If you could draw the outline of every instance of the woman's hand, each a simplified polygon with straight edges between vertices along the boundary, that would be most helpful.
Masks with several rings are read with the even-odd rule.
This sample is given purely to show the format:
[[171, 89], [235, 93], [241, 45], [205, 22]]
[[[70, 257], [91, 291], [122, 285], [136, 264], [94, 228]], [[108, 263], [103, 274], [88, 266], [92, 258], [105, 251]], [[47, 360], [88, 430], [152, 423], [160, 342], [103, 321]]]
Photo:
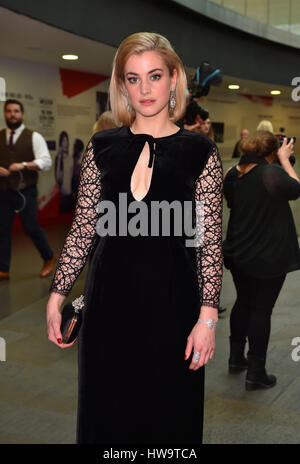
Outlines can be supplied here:
[[62, 343], [62, 335], [60, 329], [62, 317], [61, 314], [61, 309], [60, 309], [65, 298], [64, 296], [57, 294], [53, 292], [50, 296], [47, 306], [46, 315], [47, 325], [48, 339], [61, 348], [66, 348], [71, 346], [76, 342], [77, 338], [71, 343], [67, 344]]
[[292, 137], [289, 143], [287, 145], [287, 138], [285, 137], [283, 141], [282, 145], [278, 150], [277, 155], [280, 161], [282, 161], [289, 160], [290, 156], [292, 156], [294, 152], [294, 140]]
[[[197, 322], [188, 337], [185, 351], [185, 355], [184, 359], [187, 360], [190, 356], [193, 349], [193, 357], [189, 366], [189, 369], [196, 370], [208, 363], [208, 362], [213, 356], [215, 348], [215, 335], [216, 327], [210, 329], [205, 323], [201, 322]], [[201, 319], [206, 321], [212, 318], [217, 322], [218, 320], [218, 309], [209, 307], [204, 307], [204, 305], [201, 309], [200, 316]], [[194, 356], [196, 352], [200, 353], [200, 357], [198, 361], [193, 360]]]

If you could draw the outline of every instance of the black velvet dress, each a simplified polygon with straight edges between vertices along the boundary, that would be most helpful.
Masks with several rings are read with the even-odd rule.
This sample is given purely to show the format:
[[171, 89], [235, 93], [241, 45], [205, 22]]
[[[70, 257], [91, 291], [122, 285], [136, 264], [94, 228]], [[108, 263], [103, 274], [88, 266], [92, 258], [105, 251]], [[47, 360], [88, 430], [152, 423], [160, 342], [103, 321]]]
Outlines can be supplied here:
[[[77, 443], [99, 444], [202, 443], [204, 388], [204, 366], [195, 372], [188, 369], [192, 356], [185, 362], [184, 357], [187, 338], [198, 319], [201, 305], [218, 308], [222, 281], [222, 203], [223, 169], [217, 147], [208, 137], [181, 129], [176, 134], [155, 139], [147, 134], [133, 134], [127, 126], [95, 134], [88, 144], [83, 158], [75, 217], [63, 247], [50, 290], [67, 296], [90, 255], [90, 260], [85, 290], [86, 306], [78, 343], [79, 365]], [[199, 228], [202, 238], [196, 246], [186, 246], [186, 240], [192, 240], [191, 231], [179, 233], [173, 225], [167, 234], [159, 224], [159, 233], [153, 234], [150, 229], [138, 235], [124, 233], [124, 226], [133, 221], [139, 210], [128, 209], [127, 218], [118, 214], [121, 208], [120, 192], [127, 198], [127, 205], [146, 206], [150, 225], [153, 204], [157, 201], [177, 202], [182, 206], [187, 202], [186, 216], [191, 215], [194, 232]], [[130, 188], [131, 175], [145, 144], [149, 143], [149, 168], [153, 166], [151, 182], [148, 192], [141, 201], [135, 201]], [[97, 206], [108, 199], [116, 210], [116, 233], [100, 234], [99, 220], [106, 214]], [[202, 220], [197, 222], [198, 212], [199, 202]]]

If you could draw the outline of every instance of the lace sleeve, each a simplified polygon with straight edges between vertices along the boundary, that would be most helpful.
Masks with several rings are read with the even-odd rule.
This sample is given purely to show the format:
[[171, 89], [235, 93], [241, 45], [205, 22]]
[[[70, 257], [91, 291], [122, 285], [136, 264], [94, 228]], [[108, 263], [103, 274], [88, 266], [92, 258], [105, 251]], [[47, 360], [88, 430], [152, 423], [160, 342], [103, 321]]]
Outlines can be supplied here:
[[222, 243], [222, 220], [223, 198], [223, 171], [222, 162], [217, 147], [214, 146], [202, 174], [197, 178], [195, 188], [196, 213], [197, 217], [196, 228], [196, 233], [200, 240], [196, 245], [196, 255], [197, 273], [200, 297], [200, 306], [208, 306], [218, 308], [222, 286], [223, 266]]
[[99, 202], [101, 189], [100, 178], [100, 172], [95, 163], [94, 156], [94, 151], [91, 139], [84, 153], [80, 171], [80, 181], [78, 189], [76, 206], [74, 219], [70, 230], [67, 235], [64, 245], [59, 258], [55, 274], [49, 291], [67, 296], [71, 290], [74, 283], [81, 272], [88, 258], [89, 253], [96, 239], [96, 224], [98, 217], [97, 206]]

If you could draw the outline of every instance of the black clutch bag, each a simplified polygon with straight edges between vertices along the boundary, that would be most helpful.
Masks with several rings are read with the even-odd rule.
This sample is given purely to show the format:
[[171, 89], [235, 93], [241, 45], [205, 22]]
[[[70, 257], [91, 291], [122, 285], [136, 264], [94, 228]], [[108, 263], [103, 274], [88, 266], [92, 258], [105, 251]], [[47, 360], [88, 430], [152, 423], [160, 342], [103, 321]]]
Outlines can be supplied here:
[[61, 325], [60, 329], [62, 334], [62, 343], [72, 343], [78, 335], [82, 322], [82, 311], [84, 308], [84, 297], [82, 294], [80, 297], [71, 302], [66, 304], [63, 308], [62, 313], [62, 318]]

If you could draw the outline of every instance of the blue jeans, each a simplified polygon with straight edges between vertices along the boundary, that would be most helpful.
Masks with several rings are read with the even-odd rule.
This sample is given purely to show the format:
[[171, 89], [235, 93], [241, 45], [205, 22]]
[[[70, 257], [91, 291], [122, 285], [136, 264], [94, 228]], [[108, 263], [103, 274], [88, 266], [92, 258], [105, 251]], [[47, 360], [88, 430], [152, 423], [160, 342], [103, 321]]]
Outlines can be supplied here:
[[[22, 199], [18, 192], [10, 189], [4, 191], [0, 191], [0, 272], [8, 272], [10, 267], [11, 255], [11, 231], [16, 212], [23, 204]], [[53, 252], [49, 245], [48, 241], [44, 232], [39, 225], [37, 215], [38, 208], [37, 195], [37, 186], [33, 185], [22, 189], [21, 192], [24, 196], [26, 200], [25, 208], [19, 212], [20, 218], [25, 232], [31, 239], [38, 250], [43, 260], [50, 260], [53, 256]]]

